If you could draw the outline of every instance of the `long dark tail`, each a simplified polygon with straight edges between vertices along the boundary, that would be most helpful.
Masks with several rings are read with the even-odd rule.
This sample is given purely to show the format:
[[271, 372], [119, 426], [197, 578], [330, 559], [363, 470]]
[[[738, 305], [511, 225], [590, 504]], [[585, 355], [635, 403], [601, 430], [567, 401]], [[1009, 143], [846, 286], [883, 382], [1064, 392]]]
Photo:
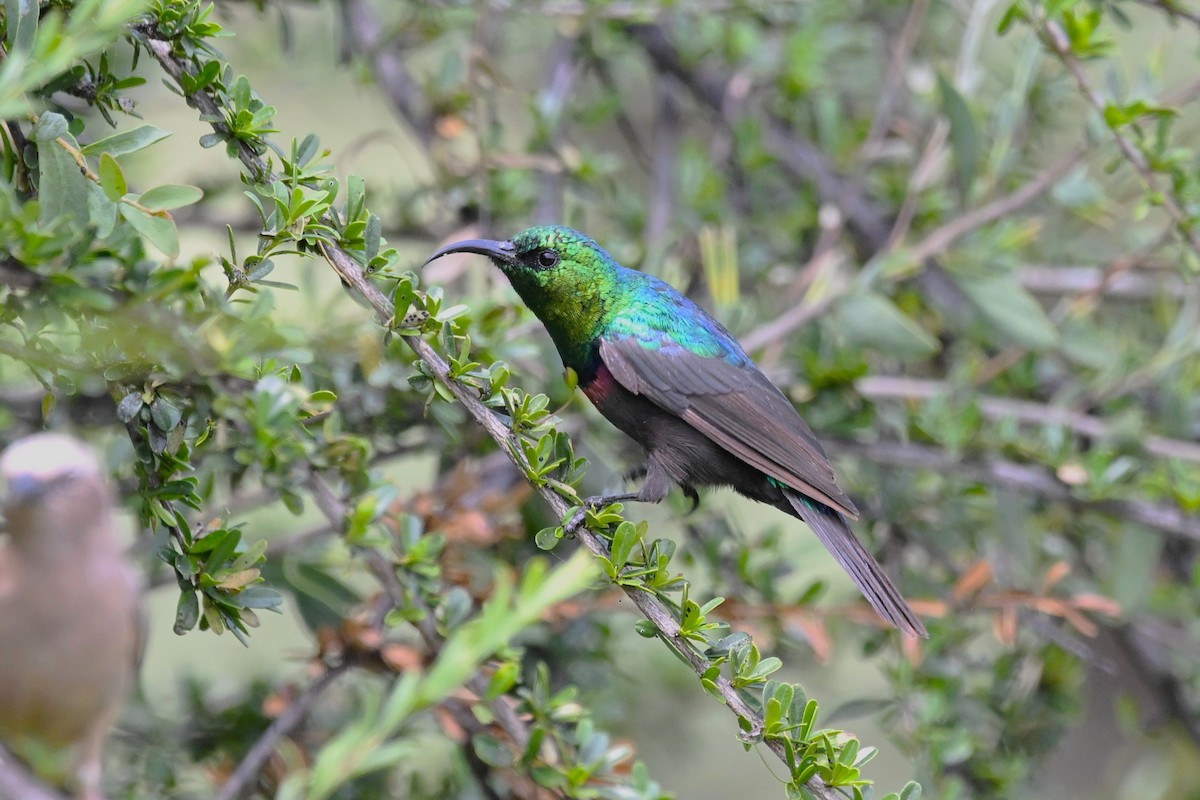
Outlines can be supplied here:
[[876, 611], [887, 621], [908, 633], [924, 637], [928, 636], [925, 627], [873, 557], [858, 540], [841, 514], [788, 488], [783, 488], [783, 493], [796, 515], [806, 522], [851, 578]]

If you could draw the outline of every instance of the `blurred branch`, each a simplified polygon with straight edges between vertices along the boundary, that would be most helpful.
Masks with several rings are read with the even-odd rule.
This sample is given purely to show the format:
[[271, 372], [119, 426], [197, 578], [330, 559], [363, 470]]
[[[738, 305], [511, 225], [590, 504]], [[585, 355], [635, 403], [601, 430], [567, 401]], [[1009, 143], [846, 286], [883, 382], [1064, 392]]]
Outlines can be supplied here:
[[8, 341], [0, 340], [0, 355], [6, 355], [24, 363], [48, 369], [62, 369], [80, 372], [89, 372], [95, 368], [94, 364], [82, 359], [78, 359], [67, 356], [29, 348]]
[[0, 800], [67, 800], [67, 796], [54, 791], [36, 778], [32, 774], [7, 748], [0, 744]]
[[350, 665], [344, 663], [326, 667], [321, 675], [307, 686], [258, 738], [217, 794], [216, 800], [234, 800], [252, 788], [251, 784], [266, 763], [275, 752], [280, 740], [291, 732], [304, 719], [320, 697]]
[[[1073, 265], [1035, 265], [1024, 266], [1017, 273], [1018, 280], [1023, 287], [1035, 293], [1053, 295], [1062, 294], [1101, 295], [1121, 298], [1146, 299], [1162, 296], [1180, 297], [1187, 291], [1187, 284], [1176, 274], [1133, 273], [1126, 271], [1113, 275], [1103, 268]], [[1138, 265], [1130, 264], [1131, 268]]]
[[[1099, 417], [1061, 407], [1035, 402], [986, 395], [972, 398], [984, 416], [992, 420], [1011, 419], [1047, 426], [1062, 425], [1080, 434], [1096, 438], [1104, 438], [1113, 434], [1117, 427]], [[950, 385], [942, 381], [894, 376], [868, 376], [858, 380], [855, 385], [859, 393], [872, 400], [886, 399], [927, 400], [946, 395], [952, 395], [954, 391]], [[1200, 444], [1151, 434], [1139, 438], [1139, 444], [1146, 453], [1164, 458], [1200, 463]]]
[[653, 143], [654, 153], [651, 165], [651, 196], [645, 227], [644, 237], [647, 253], [657, 255], [663, 245], [675, 212], [676, 168], [680, 143], [681, 123], [675, 79], [660, 75], [656, 83], [658, 101]]
[[[1135, 143], [1111, 125], [1106, 125], [1120, 151], [1174, 222], [1180, 236], [1196, 254], [1200, 257], [1200, 234], [1195, 230], [1191, 216], [1185, 211], [1171, 188], [1163, 189], [1160, 184], [1159, 175], [1152, 169], [1145, 156]], [[1091, 83], [1080, 62], [1073, 52], [1069, 38], [1056, 21], [1046, 20], [1036, 28], [1042, 39], [1073, 76], [1082, 94], [1103, 120], [1108, 104]]]
[[[565, 107], [576, 83], [578, 42], [576, 37], [557, 34], [550, 48], [546, 82], [542, 90], [537, 97], [537, 104], [543, 123], [548, 129], [544, 133], [544, 148], [555, 161], [560, 160], [565, 121]], [[564, 190], [566, 183], [563, 169], [544, 171], [538, 176], [539, 186], [534, 217], [538, 224], [555, 224], [561, 222], [563, 215]]]
[[1200, 27], [1200, 13], [1186, 8], [1176, 0], [1133, 0], [1143, 6], [1164, 12], [1172, 20], [1182, 19], [1195, 26]]
[[386, 30], [375, 12], [365, 0], [340, 0], [344, 34], [350, 50], [368, 61], [377, 84], [383, 89], [395, 110], [407, 124], [426, 150], [430, 150], [436, 135], [434, 118], [431, 110], [426, 107], [425, 93], [406, 68], [404, 48], [398, 38], [383, 39]]
[[826, 445], [835, 451], [847, 453], [872, 463], [933, 471], [949, 476], [1010, 488], [1084, 509], [1091, 509], [1114, 515], [1129, 521], [1200, 542], [1200, 518], [1186, 513], [1177, 507], [1140, 500], [1090, 500], [1077, 497], [1048, 468], [991, 458], [981, 461], [967, 461], [940, 448], [910, 443], [882, 441], [863, 443], [847, 440], [827, 440]]
[[908, 255], [915, 263], [921, 263], [942, 252], [959, 238], [989, 223], [1009, 215], [1047, 192], [1077, 164], [1088, 151], [1079, 145], [1016, 190], [989, 203], [971, 210], [939, 226], [908, 250]]
[[876, 107], [867, 136], [859, 150], [859, 155], [855, 175], [861, 175], [872, 161], [889, 128], [904, 85], [907, 67], [930, 5], [930, 0], [915, 0], [910, 6], [903, 26], [894, 41], [886, 71], [882, 78], [882, 83]]
[[1163, 655], [1151, 653], [1153, 643], [1146, 640], [1137, 622], [1112, 631], [1113, 638], [1119, 648], [1132, 664], [1131, 672], [1153, 692], [1169, 716], [1178, 722], [1193, 742], [1200, 744], [1200, 712], [1189, 698], [1188, 689], [1166, 663]]
[[[800, 137], [778, 118], [769, 117], [763, 122], [762, 143], [780, 162], [782, 166], [795, 176], [813, 183], [822, 202], [831, 204], [839, 208], [867, 251], [873, 253], [879, 250], [887, 240], [890, 225], [887, 211], [870, 198], [861, 184], [839, 173], [818, 146]], [[682, 57], [660, 25], [632, 23], [625, 25], [625, 30], [643, 49], [658, 72], [669, 75], [680, 81], [698, 101], [719, 114], [725, 109], [729, 78], [702, 67], [693, 68], [683, 62]], [[729, 120], [722, 120], [722, 124], [729, 125]]]

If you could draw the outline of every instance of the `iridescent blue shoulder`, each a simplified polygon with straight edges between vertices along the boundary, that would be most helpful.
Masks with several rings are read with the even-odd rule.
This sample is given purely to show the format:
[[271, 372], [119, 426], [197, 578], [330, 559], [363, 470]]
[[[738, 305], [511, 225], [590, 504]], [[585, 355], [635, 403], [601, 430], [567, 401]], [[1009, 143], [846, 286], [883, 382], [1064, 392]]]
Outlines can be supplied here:
[[613, 339], [631, 337], [646, 349], [660, 351], [665, 355], [690, 353], [706, 358], [721, 358], [732, 364], [748, 366], [753, 363], [736, 340], [718, 321], [680, 292], [656, 277], [626, 269], [620, 279], [624, 289], [622, 300], [605, 327], [604, 337]]

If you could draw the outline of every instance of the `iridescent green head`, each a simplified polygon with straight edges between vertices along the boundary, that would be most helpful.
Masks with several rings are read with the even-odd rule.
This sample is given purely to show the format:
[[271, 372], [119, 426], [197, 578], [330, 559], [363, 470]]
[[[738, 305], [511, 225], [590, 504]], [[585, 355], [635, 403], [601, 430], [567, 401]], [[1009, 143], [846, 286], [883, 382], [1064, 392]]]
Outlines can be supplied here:
[[451, 253], [475, 253], [488, 256], [504, 273], [531, 311], [543, 321], [568, 365], [582, 357], [583, 348], [602, 332], [604, 324], [615, 311], [619, 292], [618, 278], [622, 269], [612, 257], [591, 238], [575, 230], [558, 225], [529, 228], [508, 241], [466, 240], [448, 245], [435, 252], [426, 263]]

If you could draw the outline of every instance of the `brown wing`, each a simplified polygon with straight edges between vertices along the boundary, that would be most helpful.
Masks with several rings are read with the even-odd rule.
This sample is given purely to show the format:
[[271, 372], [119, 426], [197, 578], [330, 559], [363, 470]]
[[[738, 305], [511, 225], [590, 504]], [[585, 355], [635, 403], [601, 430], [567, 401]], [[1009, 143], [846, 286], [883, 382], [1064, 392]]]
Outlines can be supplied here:
[[858, 515], [854, 505], [837, 484], [833, 470], [819, 442], [793, 406], [755, 365], [700, 356], [669, 341], [655, 350], [644, 347], [631, 337], [601, 340], [598, 354], [620, 385], [682, 418], [724, 449], [778, 481], [856, 519]]

